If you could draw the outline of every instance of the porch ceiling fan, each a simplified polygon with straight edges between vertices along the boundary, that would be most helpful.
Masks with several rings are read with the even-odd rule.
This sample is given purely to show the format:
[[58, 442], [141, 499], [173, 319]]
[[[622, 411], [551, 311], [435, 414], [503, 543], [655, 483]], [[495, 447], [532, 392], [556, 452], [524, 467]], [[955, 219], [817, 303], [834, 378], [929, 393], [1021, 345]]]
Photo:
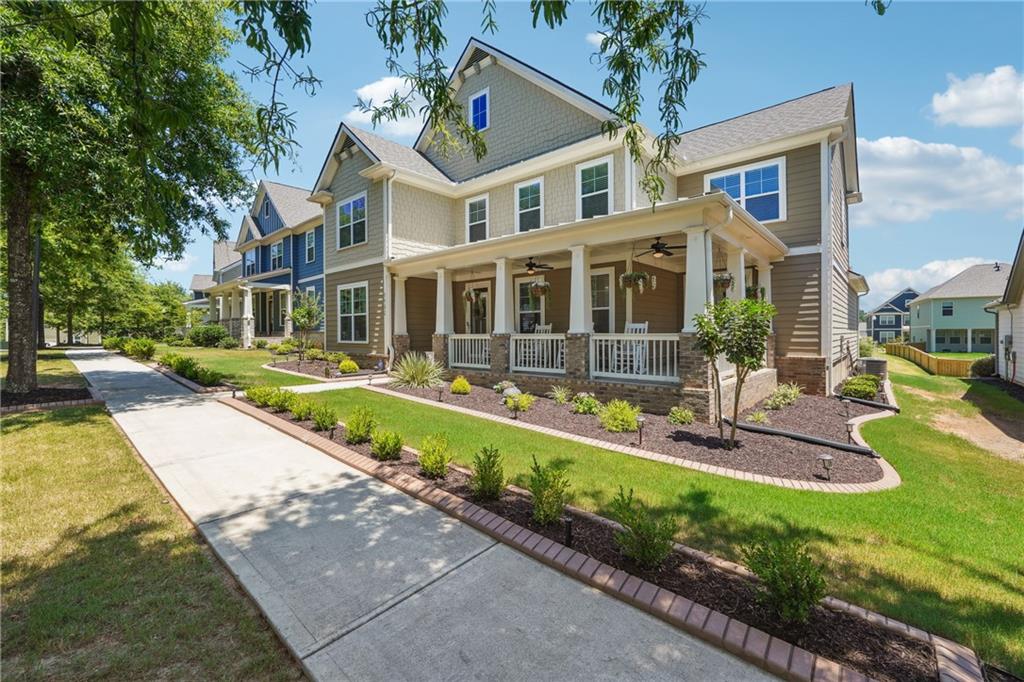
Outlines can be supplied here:
[[671, 256], [674, 254], [670, 249], [685, 249], [686, 245], [669, 245], [662, 241], [659, 235], [649, 248], [649, 249], [637, 255], [640, 256], [650, 254], [655, 258], [659, 258]]
[[539, 270], [552, 270], [554, 266], [535, 262], [531, 255], [524, 266], [528, 275], [533, 275]]

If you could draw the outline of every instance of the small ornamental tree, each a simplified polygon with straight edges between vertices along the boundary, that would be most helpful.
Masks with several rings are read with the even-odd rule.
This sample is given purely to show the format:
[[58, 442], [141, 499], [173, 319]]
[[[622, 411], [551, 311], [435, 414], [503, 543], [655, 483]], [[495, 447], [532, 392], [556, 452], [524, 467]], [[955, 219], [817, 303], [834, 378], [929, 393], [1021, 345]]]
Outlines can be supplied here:
[[722, 418], [721, 378], [716, 359], [721, 356], [735, 366], [736, 379], [731, 428], [727, 445], [730, 449], [735, 446], [736, 423], [742, 388], [749, 374], [764, 368], [768, 337], [771, 332], [771, 321], [776, 311], [774, 306], [764, 301], [749, 299], [738, 300], [725, 299], [709, 307], [705, 313], [696, 315], [697, 345], [704, 353], [711, 366], [715, 384], [717, 415], [720, 437], [724, 438]]
[[323, 311], [320, 298], [315, 291], [311, 293], [297, 291], [294, 295], [294, 301], [291, 314], [293, 329], [297, 334], [300, 342], [298, 350], [300, 364], [303, 360], [305, 351], [310, 347], [309, 338], [311, 333], [319, 328], [323, 320]]

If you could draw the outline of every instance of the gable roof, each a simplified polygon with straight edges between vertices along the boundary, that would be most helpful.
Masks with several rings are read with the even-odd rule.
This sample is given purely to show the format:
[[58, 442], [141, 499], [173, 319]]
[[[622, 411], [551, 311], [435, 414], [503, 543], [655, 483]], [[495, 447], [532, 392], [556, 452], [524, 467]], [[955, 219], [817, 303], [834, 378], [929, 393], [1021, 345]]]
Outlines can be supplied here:
[[894, 295], [874, 309], [866, 313], [866, 315], [871, 315], [881, 311], [882, 309], [887, 307], [891, 308], [897, 312], [907, 312], [892, 303], [904, 294], [909, 292], [915, 294], [915, 298], [919, 296], [919, 294], [914, 288], [909, 287], [902, 290]]
[[[247, 213], [243, 215], [238, 235], [235, 241], [236, 248], [245, 245], [248, 241], [261, 239], [262, 235], [257, 225], [250, 214]], [[248, 240], [247, 235], [252, 235]]]
[[235, 250], [236, 242], [225, 240], [215, 241], [213, 247], [213, 267], [214, 271], [220, 270], [240, 260], [242, 256]]
[[1010, 272], [1010, 264], [997, 262], [980, 264], [969, 267], [952, 278], [930, 289], [920, 296], [912, 301], [911, 305], [927, 300], [940, 299], [983, 297], [992, 298], [999, 296], [1004, 292]]
[[1001, 298], [996, 304], [1015, 304], [1020, 301], [1024, 292], [1024, 232], [1023, 230], [1018, 245], [1016, 255]]
[[[322, 215], [321, 208], [305, 200], [310, 196], [310, 191], [307, 189], [275, 182], [265, 180], [261, 182], [261, 187], [269, 197], [282, 220], [285, 227], [294, 227], [318, 217]], [[259, 193], [252, 209], [255, 210], [259, 202]]]
[[446, 182], [451, 182], [450, 178], [446, 175], [417, 150], [387, 139], [366, 130], [350, 127], [351, 131], [370, 151], [378, 161], [434, 179]]
[[189, 288], [192, 291], [203, 291], [215, 285], [215, 281], [212, 276], [204, 274], [196, 274], [192, 276]]

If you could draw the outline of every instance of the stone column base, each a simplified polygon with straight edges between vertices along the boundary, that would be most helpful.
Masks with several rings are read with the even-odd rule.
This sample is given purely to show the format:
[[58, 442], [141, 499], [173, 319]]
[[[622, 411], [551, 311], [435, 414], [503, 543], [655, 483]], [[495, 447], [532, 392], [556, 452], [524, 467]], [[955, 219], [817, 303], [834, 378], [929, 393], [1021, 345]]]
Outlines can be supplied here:
[[822, 356], [777, 356], [776, 361], [777, 377], [778, 383], [795, 383], [801, 386], [806, 394], [825, 395], [827, 391], [827, 365], [826, 358]]
[[566, 378], [580, 380], [590, 380], [590, 372], [589, 356], [590, 350], [590, 334], [567, 333], [565, 343], [565, 362]]
[[492, 334], [490, 342], [490, 372], [498, 374], [505, 374], [509, 372], [510, 368], [510, 334]]
[[432, 337], [432, 347], [434, 359], [437, 362], [443, 367], [448, 368], [447, 344], [448, 334], [434, 334]]
[[406, 354], [410, 351], [411, 342], [408, 334], [395, 334], [392, 338], [392, 343], [394, 351], [394, 362], [396, 363]]

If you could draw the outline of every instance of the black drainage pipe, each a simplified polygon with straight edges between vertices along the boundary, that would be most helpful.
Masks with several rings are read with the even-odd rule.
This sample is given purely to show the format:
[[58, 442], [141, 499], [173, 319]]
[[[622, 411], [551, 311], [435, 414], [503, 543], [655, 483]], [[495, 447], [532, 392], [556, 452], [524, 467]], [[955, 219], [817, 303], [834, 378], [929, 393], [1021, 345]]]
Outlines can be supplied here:
[[836, 393], [832, 397], [844, 400], [848, 400], [855, 403], [875, 407], [892, 411], [896, 413], [900, 413], [900, 407], [886, 403], [846, 396]]
[[[795, 432], [791, 432], [737, 421], [736, 427], [742, 430], [769, 435], [779, 436], [823, 446], [829, 447], [857, 454], [878, 458], [879, 456], [875, 451], [869, 448], [853, 444], [839, 442]], [[731, 426], [733, 422], [724, 416], [722, 421]]]

